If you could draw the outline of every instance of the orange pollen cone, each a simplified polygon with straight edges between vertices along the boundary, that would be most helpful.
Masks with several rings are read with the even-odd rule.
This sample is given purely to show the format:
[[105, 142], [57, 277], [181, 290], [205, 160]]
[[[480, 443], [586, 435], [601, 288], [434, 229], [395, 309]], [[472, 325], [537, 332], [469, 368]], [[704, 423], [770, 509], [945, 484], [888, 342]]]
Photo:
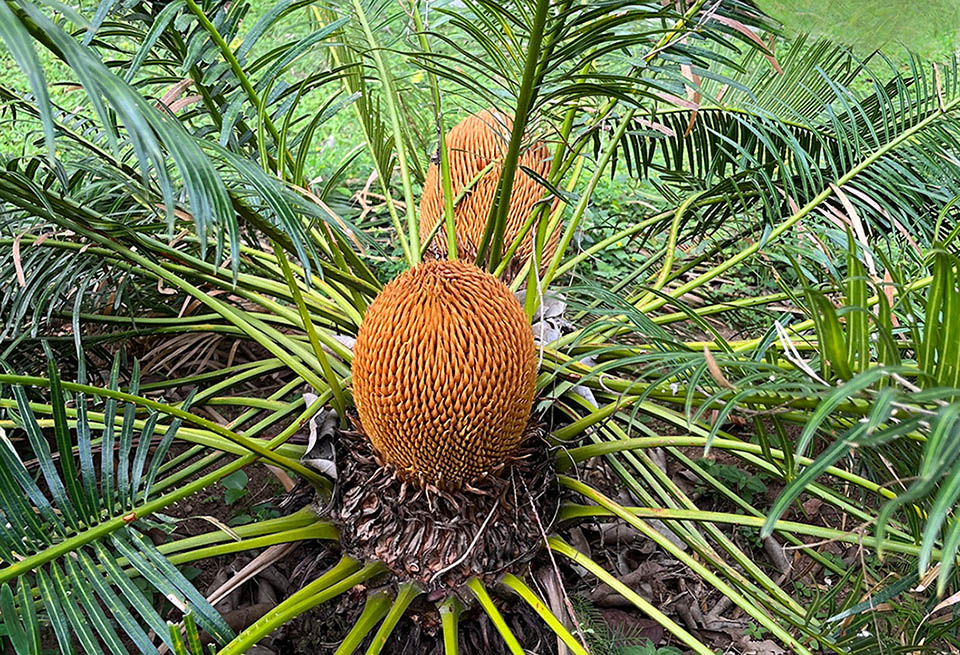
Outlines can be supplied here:
[[[446, 138], [452, 189], [455, 199], [467, 188], [454, 208], [458, 253], [458, 258], [475, 261], [502, 172], [502, 163], [511, 135], [512, 121], [495, 110], [485, 110], [468, 117], [450, 130]], [[504, 235], [504, 253], [517, 238], [524, 224], [536, 207], [548, 197], [548, 190], [524, 168], [534, 171], [545, 180], [551, 165], [549, 149], [544, 141], [538, 141], [521, 152], [515, 176]], [[448, 251], [446, 231], [442, 223], [444, 215], [444, 199], [438, 162], [432, 162], [427, 171], [420, 206], [420, 239], [424, 242], [439, 224], [436, 234], [425, 254], [434, 258], [446, 258]], [[505, 278], [511, 279], [532, 254], [535, 224], [519, 244]], [[546, 238], [543, 262], [549, 261], [557, 249], [561, 230], [557, 229]], [[544, 215], [549, 219], [550, 211]], [[551, 209], [556, 207], [556, 199]]]
[[390, 282], [370, 305], [358, 333], [352, 366], [354, 395], [362, 428], [385, 463], [392, 464], [402, 477], [422, 484], [432, 484], [442, 488], [457, 488], [503, 466], [523, 440], [534, 400], [537, 370], [532, 330], [518, 301], [502, 282], [471, 264], [447, 260], [422, 263]]

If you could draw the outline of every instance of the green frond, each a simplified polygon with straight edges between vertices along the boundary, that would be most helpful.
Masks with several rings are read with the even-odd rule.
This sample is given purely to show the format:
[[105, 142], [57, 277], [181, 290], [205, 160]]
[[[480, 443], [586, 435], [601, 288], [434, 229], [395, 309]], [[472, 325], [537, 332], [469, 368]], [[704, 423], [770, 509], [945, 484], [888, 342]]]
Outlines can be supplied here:
[[[146, 537], [138, 510], [151, 499], [152, 485], [182, 422], [175, 417], [161, 433], [156, 430], [160, 414], [152, 409], [140, 429], [135, 427], [135, 405], [106, 400], [103, 426], [95, 427], [88, 417], [88, 398], [80, 392], [71, 399], [76, 408], [76, 421], [68, 422], [65, 410], [67, 399], [54, 361], [49, 366], [56, 451], [51, 451], [46, 437], [32, 409], [25, 388], [19, 385], [8, 387], [16, 402], [10, 414], [18, 428], [10, 433], [0, 427], [0, 563], [0, 597], [4, 602], [4, 621], [17, 655], [35, 652], [41, 617], [52, 625], [62, 652], [73, 652], [76, 643], [86, 652], [127, 653], [120, 631], [143, 652], [157, 653], [150, 631], [172, 647], [167, 627], [147, 595], [129, 579], [125, 568], [130, 567], [179, 611], [193, 613], [198, 625], [221, 644], [232, 638], [232, 631], [207, 601]], [[94, 464], [95, 441], [102, 455], [99, 467]], [[135, 368], [130, 386], [135, 390], [140, 380]], [[116, 389], [118, 367], [114, 365], [112, 383]], [[38, 470], [43, 486], [34, 476]]]

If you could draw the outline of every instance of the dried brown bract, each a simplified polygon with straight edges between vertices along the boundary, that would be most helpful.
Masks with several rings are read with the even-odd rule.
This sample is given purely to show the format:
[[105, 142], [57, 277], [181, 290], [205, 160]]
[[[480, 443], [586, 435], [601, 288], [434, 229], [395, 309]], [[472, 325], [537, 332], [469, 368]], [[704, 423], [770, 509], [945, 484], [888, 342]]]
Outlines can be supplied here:
[[341, 529], [340, 543], [345, 553], [361, 561], [382, 561], [399, 579], [417, 582], [425, 592], [446, 588], [455, 589], [477, 575], [490, 585], [508, 568], [513, 571], [533, 558], [544, 547], [541, 526], [550, 531], [558, 509], [559, 495], [554, 468], [540, 427], [532, 422], [524, 431], [524, 443], [496, 474], [483, 477], [459, 491], [444, 491], [434, 488], [421, 488], [404, 480], [394, 467], [382, 463], [361, 431], [339, 434], [339, 472], [336, 498], [331, 517]]

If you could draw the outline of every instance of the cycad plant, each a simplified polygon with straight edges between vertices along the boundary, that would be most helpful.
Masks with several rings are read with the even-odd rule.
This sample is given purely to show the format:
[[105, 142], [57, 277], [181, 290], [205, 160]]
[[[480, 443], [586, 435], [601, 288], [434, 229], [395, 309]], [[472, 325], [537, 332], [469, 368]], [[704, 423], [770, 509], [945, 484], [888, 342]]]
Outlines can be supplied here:
[[[247, 652], [289, 622], [325, 606], [345, 619], [333, 646], [312, 644], [312, 652], [631, 652], [599, 638], [581, 598], [605, 596], [659, 627], [663, 641], [686, 651], [858, 652], [956, 643], [955, 622], [941, 614], [956, 587], [956, 471], [960, 318], [954, 201], [959, 195], [956, 65], [852, 54], [837, 44], [786, 37], [750, 3], [541, 0], [414, 2], [285, 0], [254, 13], [250, 2], [104, 0], [91, 12], [52, 1], [0, 1], [0, 33], [30, 88], [0, 88], [4, 112], [26, 136], [0, 172], [3, 371], [0, 375], [0, 635], [16, 653], [61, 652]], [[261, 462], [297, 485], [300, 510], [185, 537], [176, 531], [175, 509]], [[263, 614], [231, 627], [216, 608], [224, 597], [292, 548], [316, 548], [327, 565]], [[624, 171], [654, 201], [607, 228], [599, 217], [598, 189]], [[177, 567], [245, 551], [258, 554], [232, 581], [204, 595]], [[652, 598], [631, 547], [647, 544], [683, 573], [677, 596]], [[715, 461], [770, 481], [777, 498], [749, 498]], [[458, 140], [452, 125], [467, 115], [502, 117], [483, 138]], [[643, 262], [594, 277], [593, 261], [625, 252], [640, 253]], [[730, 338], [724, 320], [746, 327], [745, 338]], [[815, 567], [833, 586], [799, 574]], [[846, 559], [824, 546], [854, 545]], [[745, 283], [772, 278], [769, 292]], [[183, 373], [162, 374], [172, 360]]]

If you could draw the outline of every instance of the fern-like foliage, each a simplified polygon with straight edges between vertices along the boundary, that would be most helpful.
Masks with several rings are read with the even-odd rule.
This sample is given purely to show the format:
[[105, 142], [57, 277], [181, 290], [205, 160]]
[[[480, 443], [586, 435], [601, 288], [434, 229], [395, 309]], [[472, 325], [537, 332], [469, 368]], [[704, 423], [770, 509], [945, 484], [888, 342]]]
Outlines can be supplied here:
[[[119, 357], [99, 408], [92, 404], [98, 389], [74, 384], [75, 393], [68, 395], [52, 359], [47, 370], [53, 420], [37, 420], [25, 386], [18, 381], [5, 387], [13, 402], [2, 401], [13, 429], [0, 428], [0, 598], [5, 632], [17, 655], [39, 654], [41, 626], [52, 628], [62, 653], [76, 652], [126, 654], [130, 642], [141, 653], [158, 653], [155, 637], [171, 648], [175, 645], [166, 621], [148, 595], [131, 579], [136, 575], [168, 601], [177, 613], [190, 612], [200, 627], [216, 641], [226, 642], [233, 636], [230, 628], [191, 583], [159, 552], [144, 532], [149, 528], [136, 513], [153, 500], [153, 484], [182, 423], [178, 417], [168, 421], [154, 408], [141, 414], [135, 404], [120, 397], [135, 397], [140, 378], [135, 366], [127, 394], [118, 391]], [[19, 379], [8, 375], [5, 383]]]
[[[193, 224], [204, 254], [210, 237], [218, 260], [226, 249], [236, 273], [243, 228], [253, 226], [271, 233], [294, 251], [308, 267], [320, 256], [305, 224], [330, 221], [332, 230], [341, 232], [349, 226], [285, 187], [264, 169], [276, 171], [300, 188], [307, 186], [303, 168], [317, 126], [353, 99], [339, 99], [341, 70], [323, 70], [293, 85], [282, 80], [294, 62], [309, 49], [325, 42], [344, 22], [335, 21], [297, 41], [283, 44], [250, 61], [251, 48], [275, 23], [308, 3], [282, 2], [242, 35], [237, 32], [250, 5], [242, 2], [208, 11], [212, 19], [194, 2], [102, 4], [92, 23], [70, 12], [69, 21], [87, 28], [83, 45], [33, 3], [23, 2], [4, 7], [0, 14], [0, 37], [20, 47], [19, 63], [29, 72], [33, 93], [46, 100], [45, 79], [31, 40], [40, 44], [71, 67], [86, 92], [90, 111], [81, 118], [59, 111], [47, 101], [23, 110], [41, 120], [49, 154], [63, 141], [87, 151], [87, 156], [113, 163], [124, 185], [172, 229], [180, 206]], [[293, 117], [302, 95], [330, 87], [327, 107], [305, 126]], [[62, 182], [76, 189], [96, 186], [102, 172], [71, 158], [70, 165], [87, 169], [71, 174], [69, 182], [51, 155], [49, 164]], [[106, 38], [119, 34], [136, 39], [139, 45], [133, 54], [118, 53]], [[163, 89], [161, 96], [152, 102], [140, 89]], [[241, 41], [234, 54], [226, 41]], [[253, 120], [262, 126], [259, 131], [250, 127]], [[7, 92], [7, 102], [18, 102]]]

